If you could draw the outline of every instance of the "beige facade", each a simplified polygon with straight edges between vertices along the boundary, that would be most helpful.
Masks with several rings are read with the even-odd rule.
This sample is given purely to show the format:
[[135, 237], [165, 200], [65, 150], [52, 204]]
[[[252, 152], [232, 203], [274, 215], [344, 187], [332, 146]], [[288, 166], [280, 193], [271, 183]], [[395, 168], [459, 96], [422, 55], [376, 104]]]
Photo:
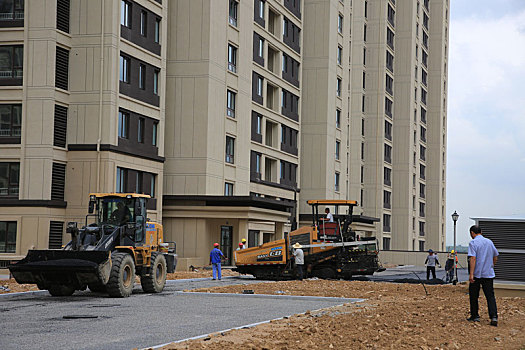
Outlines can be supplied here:
[[25, 2], [25, 9], [15, 7], [0, 18], [0, 103], [2, 122], [0, 129], [0, 261], [21, 258], [32, 246], [43, 249], [67, 242], [63, 224], [68, 221], [84, 221], [89, 192], [139, 192], [153, 194], [148, 217], [164, 223], [166, 240], [177, 242], [180, 269], [206, 264], [211, 243], [220, 241], [229, 256], [243, 237], [251, 246], [282, 237], [299, 221], [309, 224], [308, 199], [358, 199], [356, 230], [363, 235], [377, 235], [385, 248], [413, 250], [444, 247], [446, 104], [448, 0], [425, 1], [359, 0], [252, 0], [248, 1], [142, 0], [37, 0]]
[[305, 1], [303, 72], [304, 82], [302, 103], [301, 214], [309, 214], [303, 199], [322, 198], [359, 200], [358, 215], [380, 219], [376, 226], [376, 233], [384, 249], [421, 250], [431, 248], [444, 250], [446, 240], [444, 235], [446, 140], [446, 53], [448, 29], [448, 1], [394, 1], [388, 0], [366, 1]]

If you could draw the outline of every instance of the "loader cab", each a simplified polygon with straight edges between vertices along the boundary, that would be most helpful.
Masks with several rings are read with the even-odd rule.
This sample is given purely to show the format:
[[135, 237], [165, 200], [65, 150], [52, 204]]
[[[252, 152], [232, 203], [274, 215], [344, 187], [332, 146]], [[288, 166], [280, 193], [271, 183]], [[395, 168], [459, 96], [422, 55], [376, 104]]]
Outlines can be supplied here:
[[90, 194], [89, 214], [94, 215], [96, 226], [100, 228], [107, 227], [111, 229], [113, 227], [122, 227], [126, 230], [127, 236], [135, 242], [141, 242], [144, 240], [146, 216], [147, 215], [146, 202], [149, 197], [148, 195], [115, 193], [113, 194]]

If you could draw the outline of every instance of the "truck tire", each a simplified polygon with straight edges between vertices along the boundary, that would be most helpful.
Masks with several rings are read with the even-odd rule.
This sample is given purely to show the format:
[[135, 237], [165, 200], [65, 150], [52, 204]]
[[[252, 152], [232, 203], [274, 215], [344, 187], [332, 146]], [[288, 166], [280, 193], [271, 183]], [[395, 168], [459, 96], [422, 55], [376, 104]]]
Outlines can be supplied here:
[[151, 257], [151, 263], [150, 267], [143, 267], [143, 273], [141, 276], [141, 283], [143, 291], [147, 293], [159, 293], [163, 291], [166, 281], [167, 271], [166, 260], [163, 254], [156, 252], [152, 252]]
[[91, 292], [100, 293], [106, 293], [107, 291], [106, 285], [104, 285], [100, 283], [92, 283], [94, 284], [89, 284], [88, 286]]
[[112, 265], [109, 280], [106, 286], [108, 294], [112, 297], [128, 297], [132, 294], [135, 278], [135, 265], [133, 259], [130, 254], [121, 252], [112, 253]]
[[52, 285], [48, 287], [48, 289], [49, 293], [53, 296], [70, 296], [74, 293], [75, 289], [75, 288], [70, 286], [64, 285]]

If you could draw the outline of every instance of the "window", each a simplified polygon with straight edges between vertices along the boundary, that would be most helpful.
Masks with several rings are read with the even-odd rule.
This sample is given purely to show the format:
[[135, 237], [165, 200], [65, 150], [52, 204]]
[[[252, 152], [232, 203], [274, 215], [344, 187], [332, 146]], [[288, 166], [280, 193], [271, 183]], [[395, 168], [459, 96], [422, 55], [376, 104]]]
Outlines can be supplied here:
[[[421, 252], [425, 251], [425, 241], [419, 241], [419, 251], [423, 251]], [[422, 224], [424, 225], [424, 223], [420, 223], [420, 227], [421, 225]], [[424, 235], [425, 234], [421, 235], [424, 236]]]
[[342, 86], [342, 82], [341, 78], [337, 78], [336, 87], [336, 93], [338, 97], [342, 97], [341, 96], [342, 90], [341, 92]]
[[389, 69], [392, 73], [394, 70], [393, 66], [394, 62], [394, 57], [387, 49], [386, 54], [386, 65], [387, 69]]
[[237, 70], [236, 71], [237, 53], [237, 48], [230, 44], [228, 44], [228, 70], [235, 73]]
[[340, 109], [336, 109], [336, 128], [340, 128], [341, 124], [341, 111]]
[[21, 137], [21, 124], [22, 104], [0, 104], [0, 138], [7, 137]]
[[131, 81], [129, 80], [130, 74], [130, 59], [131, 58], [120, 55], [120, 81], [124, 83], [128, 83]]
[[387, 209], [390, 209], [391, 207], [391, 192], [389, 191], [384, 190], [384, 200], [383, 207]]
[[422, 126], [420, 128], [420, 137], [423, 142], [426, 142], [426, 128]]
[[425, 108], [421, 107], [421, 121], [424, 123], [426, 123], [426, 114], [427, 112]]
[[137, 131], [138, 131], [137, 135], [137, 139], [139, 143], [144, 143], [144, 137], [145, 123], [145, 119], [143, 118], [139, 118], [138, 121], [138, 127]]
[[366, 89], [366, 72], [363, 72], [362, 75], [362, 88], [365, 89]]
[[229, 23], [234, 26], [237, 26], [238, 12], [238, 2], [234, 0], [229, 0]]
[[385, 162], [390, 163], [391, 165], [392, 161], [392, 147], [389, 145], [385, 144], [384, 147], [384, 152]]
[[261, 37], [259, 37], [258, 51], [258, 55], [260, 58], [264, 58], [264, 39]]
[[363, 37], [365, 43], [367, 40], [367, 26], [368, 25], [364, 24], [363, 31]]
[[264, 13], [264, 2], [263, 0], [259, 0], [258, 12], [259, 18], [263, 19], [265, 18]]
[[158, 122], [154, 122], [153, 124], [152, 131], [152, 145], [154, 146], [158, 146]]
[[19, 190], [20, 164], [16, 163], [0, 162], [0, 197], [14, 197], [18, 198]]
[[157, 18], [155, 20], [154, 37], [155, 44], [156, 43], [160, 43], [160, 39], [161, 23], [161, 19]]
[[390, 250], [390, 246], [391, 238], [387, 237], [383, 237], [383, 250]]
[[66, 164], [62, 163], [52, 162], [52, 170], [51, 193], [51, 200], [64, 201], [65, 185]]
[[420, 145], [420, 159], [422, 160], [426, 160], [426, 147], [422, 145]]
[[392, 118], [393, 116], [392, 110], [393, 102], [389, 98], [385, 97], [385, 114], [390, 117]]
[[232, 91], [228, 90], [227, 91], [227, 115], [230, 117], [235, 118], [235, 107], [236, 93]]
[[147, 12], [143, 10], [141, 11], [140, 20], [140, 33], [142, 36], [146, 36], [147, 34]]
[[64, 106], [59, 105], [55, 105], [54, 111], [53, 140], [53, 146], [65, 148], [66, 147], [67, 129], [67, 124], [68, 108]]
[[363, 141], [361, 144], [361, 160], [364, 160], [365, 158], [365, 145]]
[[388, 7], [388, 11], [387, 15], [389, 23], [394, 27], [395, 25], [395, 11], [389, 4]]
[[262, 155], [258, 153], [257, 153], [255, 157], [256, 162], [255, 167], [256, 173], [260, 175], [261, 173], [261, 165]]
[[368, 1], [365, 1], [364, 4], [364, 17], [367, 18], [368, 16]]
[[343, 30], [343, 16], [344, 15], [340, 14], [338, 16], [338, 32], [342, 34]]
[[425, 48], [428, 48], [428, 36], [424, 30], [423, 32], [423, 44]]
[[422, 101], [425, 105], [427, 101], [427, 91], [421, 87], [421, 103]]
[[388, 140], [392, 141], [392, 125], [389, 121], [385, 121], [385, 138]]
[[425, 172], [426, 168], [425, 165], [421, 164], [420, 165], [420, 179], [425, 179]]
[[225, 188], [224, 195], [227, 196], [233, 196], [234, 183], [225, 182]]
[[420, 236], [424, 236], [425, 234], [425, 222], [421, 221], [419, 223], [419, 234]]
[[337, 64], [341, 65], [342, 63], [342, 50], [343, 50], [341, 46], [338, 46], [337, 51]]
[[153, 92], [155, 95], [159, 95], [159, 75], [160, 71], [156, 70], [154, 71], [153, 82]]
[[[56, 21], [57, 29], [67, 33], [69, 33], [70, 11], [70, 0], [57, 0], [57, 16]], [[22, 5], [22, 19], [23, 17], [23, 7], [24, 1], [16, 0], [14, 5], [18, 4], [18, 6]], [[4, 12], [1, 9], [0, 12]]]
[[127, 139], [129, 134], [128, 135], [129, 129], [129, 123], [130, 117], [129, 113], [125, 112], [119, 111], [118, 130], [118, 137]]
[[419, 205], [419, 216], [421, 217], [425, 217], [425, 203], [420, 202]]
[[386, 91], [391, 95], [393, 95], [393, 79], [390, 75], [386, 74], [385, 82], [386, 86]]
[[394, 32], [389, 28], [387, 28], [387, 43], [390, 48], [394, 50]]
[[257, 115], [256, 122], [256, 133], [260, 135], [262, 135], [262, 117], [261, 115]]
[[335, 174], [335, 179], [334, 190], [337, 192], [339, 192], [340, 188], [340, 175], [337, 171]]
[[139, 88], [143, 90], [145, 89], [146, 81], [146, 66], [143, 64], [139, 64]]
[[65, 49], [60, 47], [56, 47], [56, 61], [55, 82], [55, 86], [64, 90], [68, 90], [68, 82], [69, 60], [69, 51]]
[[0, 21], [24, 20], [24, 1], [16, 0], [4, 0], [0, 2]]
[[126, 177], [127, 173], [126, 169], [121, 168], [117, 166], [116, 186], [116, 192], [119, 193], [124, 193], [126, 189], [127, 175]]
[[364, 136], [365, 136], [365, 121], [362, 117], [361, 124], [361, 135]]
[[131, 28], [131, 3], [127, 1], [123, 0], [121, 2], [121, 25]]
[[391, 232], [391, 215], [389, 214], [383, 214], [383, 231], [386, 232]]
[[261, 96], [262, 98], [263, 92], [263, 77], [259, 76], [257, 78], [257, 95]]
[[427, 67], [428, 59], [428, 55], [425, 50], [422, 50], [422, 62], [425, 67]]
[[363, 50], [363, 65], [367, 66], [366, 65], [366, 47], [364, 47]]
[[227, 136], [226, 137], [226, 157], [225, 159], [227, 163], [234, 164], [234, 146], [235, 140], [233, 137]]
[[360, 183], [363, 184], [364, 182], [364, 166], [361, 166], [360, 169]]
[[340, 141], [338, 140], [336, 140], [335, 149], [335, 159], [338, 160], [340, 159]]
[[365, 111], [365, 95], [362, 95], [361, 111], [364, 113]]
[[17, 221], [0, 221], [0, 253], [15, 253], [16, 249]]
[[425, 184], [420, 183], [419, 186], [419, 197], [421, 198], [425, 198]]
[[391, 176], [392, 170], [390, 168], [384, 167], [384, 181], [385, 185], [390, 186], [391, 186]]
[[21, 79], [23, 75], [23, 46], [0, 46], [0, 85], [5, 85], [5, 83], [2, 84], [2, 80], [7, 79], [13, 78], [17, 78]]

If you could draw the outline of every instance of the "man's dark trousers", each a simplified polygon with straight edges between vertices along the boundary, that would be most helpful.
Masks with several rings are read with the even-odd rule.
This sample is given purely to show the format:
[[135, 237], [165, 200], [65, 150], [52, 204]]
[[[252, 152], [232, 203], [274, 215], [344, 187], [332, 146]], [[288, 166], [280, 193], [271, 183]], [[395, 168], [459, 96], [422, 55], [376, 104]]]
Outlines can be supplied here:
[[489, 316], [491, 318], [497, 318], [497, 309], [493, 285], [493, 278], [474, 278], [474, 282], [469, 284], [469, 289], [470, 307], [471, 317], [474, 318], [479, 317], [479, 309], [478, 302], [480, 287], [481, 286], [487, 300]]
[[297, 276], [299, 280], [303, 280], [303, 265], [301, 264], [296, 264], [297, 272]]
[[435, 266], [427, 266], [427, 280], [429, 280], [430, 272], [432, 272], [433, 278], [433, 279], [437, 279], [436, 278]]

